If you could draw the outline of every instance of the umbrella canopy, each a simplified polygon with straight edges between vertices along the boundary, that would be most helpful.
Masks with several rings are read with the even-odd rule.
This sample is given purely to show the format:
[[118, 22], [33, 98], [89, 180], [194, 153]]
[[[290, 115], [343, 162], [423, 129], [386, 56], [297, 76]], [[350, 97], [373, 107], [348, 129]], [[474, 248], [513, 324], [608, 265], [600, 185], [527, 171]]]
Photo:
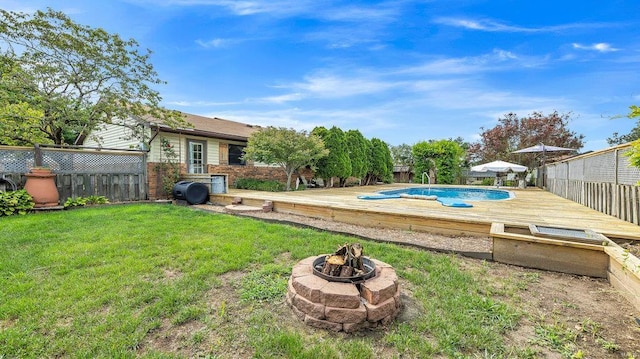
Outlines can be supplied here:
[[527, 167], [521, 165], [498, 160], [492, 162], [471, 167], [470, 171], [479, 172], [506, 172], [510, 171], [517, 172], [523, 172], [527, 171]]
[[542, 166], [544, 166], [546, 162], [546, 152], [572, 151], [576, 149], [553, 146], [546, 145], [542, 143], [540, 144], [525, 148], [518, 150], [512, 152], [515, 153], [527, 153], [542, 152]]
[[540, 144], [525, 148], [518, 150], [512, 152], [515, 153], [524, 153], [541, 152], [545, 152], [568, 151], [573, 151], [576, 149], [546, 145], [542, 143], [540, 143]]

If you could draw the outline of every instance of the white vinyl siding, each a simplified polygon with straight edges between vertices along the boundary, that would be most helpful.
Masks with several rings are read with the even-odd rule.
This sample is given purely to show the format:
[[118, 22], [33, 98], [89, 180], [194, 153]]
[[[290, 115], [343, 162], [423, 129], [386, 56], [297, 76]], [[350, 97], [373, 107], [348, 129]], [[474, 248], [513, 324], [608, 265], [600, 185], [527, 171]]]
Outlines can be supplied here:
[[219, 157], [219, 141], [214, 139], [202, 139], [207, 141], [207, 158], [208, 164], [214, 165], [218, 165], [220, 164]]
[[181, 160], [180, 161], [184, 163], [184, 160], [182, 159], [184, 151], [181, 149], [179, 136], [177, 134], [169, 133], [160, 133], [155, 137], [151, 143], [150, 150], [148, 158], [148, 162], [162, 162], [166, 160], [166, 155], [162, 153], [161, 146], [161, 139], [163, 138], [169, 141], [172, 146], [174, 150]]
[[102, 126], [97, 130], [92, 131], [89, 137], [85, 140], [83, 145], [89, 147], [115, 148], [120, 149], [139, 149], [140, 144], [140, 140], [130, 138], [131, 134], [131, 130], [124, 126], [116, 124], [107, 124]]

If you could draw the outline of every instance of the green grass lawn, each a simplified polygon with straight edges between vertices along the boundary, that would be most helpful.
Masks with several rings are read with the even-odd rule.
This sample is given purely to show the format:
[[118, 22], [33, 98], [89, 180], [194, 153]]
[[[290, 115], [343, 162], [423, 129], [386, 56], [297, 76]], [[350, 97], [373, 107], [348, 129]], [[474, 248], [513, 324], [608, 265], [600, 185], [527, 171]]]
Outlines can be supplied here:
[[245, 357], [268, 358], [488, 357], [523, 357], [536, 355], [530, 348], [515, 348], [505, 345], [503, 337], [516, 326], [521, 314], [498, 298], [509, 296], [509, 285], [492, 283], [480, 270], [463, 270], [457, 257], [371, 242], [363, 242], [366, 254], [393, 265], [406, 289], [411, 310], [386, 328], [352, 334], [334, 333], [307, 327], [296, 318], [284, 302], [287, 280], [292, 266], [305, 257], [333, 251], [340, 243], [355, 242], [354, 238], [220, 214], [212, 214], [172, 205], [134, 204], [88, 208], [23, 216], [0, 218], [0, 358], [87, 357], [123, 358], [132, 357], [165, 358], [182, 357], [239, 358]]

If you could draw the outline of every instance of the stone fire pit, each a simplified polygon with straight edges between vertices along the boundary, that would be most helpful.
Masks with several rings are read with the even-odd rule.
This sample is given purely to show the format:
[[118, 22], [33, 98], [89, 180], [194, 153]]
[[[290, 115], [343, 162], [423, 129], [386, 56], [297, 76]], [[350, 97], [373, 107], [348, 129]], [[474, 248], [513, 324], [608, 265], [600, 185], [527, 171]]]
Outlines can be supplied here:
[[318, 328], [336, 331], [354, 332], [359, 330], [388, 324], [399, 314], [401, 306], [398, 278], [393, 267], [383, 262], [365, 257], [367, 262], [374, 264], [373, 273], [368, 279], [345, 280], [337, 278], [335, 282], [331, 277], [319, 275], [321, 267], [313, 268], [327, 256], [309, 257], [299, 262], [293, 267], [291, 276], [288, 283], [287, 304], [292, 308], [296, 315], [308, 325]]

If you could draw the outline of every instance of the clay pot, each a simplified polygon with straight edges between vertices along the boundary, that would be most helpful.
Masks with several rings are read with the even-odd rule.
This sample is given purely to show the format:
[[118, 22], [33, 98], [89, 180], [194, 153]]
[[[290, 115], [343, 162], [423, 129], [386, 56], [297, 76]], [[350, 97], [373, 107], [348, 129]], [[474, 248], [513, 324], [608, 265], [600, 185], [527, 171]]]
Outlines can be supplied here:
[[58, 206], [59, 196], [55, 182], [56, 175], [52, 173], [50, 169], [46, 168], [33, 168], [29, 173], [25, 174], [27, 178], [24, 188], [33, 199], [35, 208], [51, 207]]

